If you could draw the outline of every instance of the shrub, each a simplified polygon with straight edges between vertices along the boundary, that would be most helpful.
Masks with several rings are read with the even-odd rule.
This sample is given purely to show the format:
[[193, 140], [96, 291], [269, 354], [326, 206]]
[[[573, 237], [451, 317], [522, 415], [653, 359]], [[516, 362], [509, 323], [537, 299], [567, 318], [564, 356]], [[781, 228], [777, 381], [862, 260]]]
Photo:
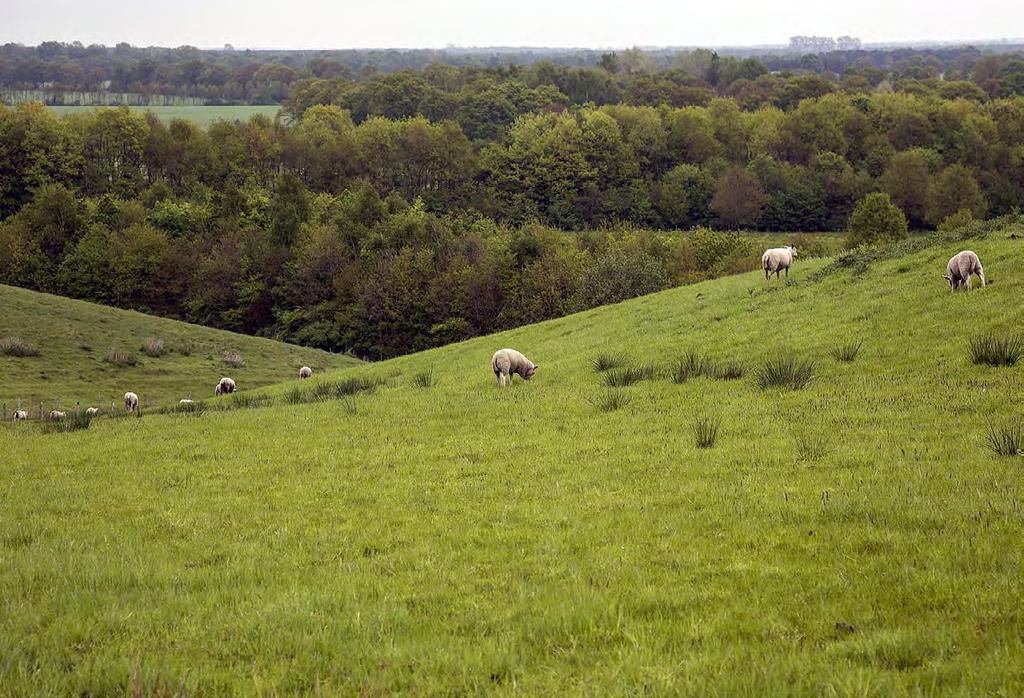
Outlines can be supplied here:
[[112, 348], [104, 355], [104, 361], [116, 366], [134, 366], [138, 364], [137, 358], [130, 352], [118, 350]]
[[592, 364], [595, 371], [601, 373], [620, 367], [625, 363], [625, 357], [620, 354], [606, 353], [601, 353], [592, 360]]
[[942, 220], [937, 226], [937, 230], [942, 233], [949, 233], [965, 227], [974, 222], [975, 218], [971, 210], [967, 208], [961, 208], [955, 213], [951, 214]]
[[64, 433], [87, 429], [90, 426], [92, 418], [84, 412], [76, 414], [69, 412], [65, 418], [44, 421], [42, 428], [43, 433]]
[[591, 401], [591, 404], [601, 411], [605, 412], [609, 412], [617, 410], [629, 404], [630, 400], [630, 396], [623, 391], [616, 389], [609, 389], [596, 399]]
[[1019, 456], [1024, 454], [1024, 430], [1020, 425], [1006, 426], [989, 426], [984, 446], [1001, 456]]
[[876, 192], [867, 195], [859, 202], [849, 218], [847, 228], [847, 246], [852, 247], [879, 242], [900, 240], [908, 236], [908, 230], [906, 218], [902, 210], [892, 203], [887, 193]]
[[1000, 336], [991, 334], [972, 337], [969, 341], [968, 351], [972, 363], [994, 366], [1012, 366], [1018, 362], [1024, 352], [1024, 343], [1019, 335], [1008, 335]]
[[644, 380], [649, 380], [653, 378], [655, 373], [653, 366], [646, 364], [636, 366], [632, 366], [608, 371], [604, 375], [604, 381], [605, 385], [612, 388], [629, 386]]
[[238, 351], [227, 351], [222, 354], [222, 360], [225, 365], [234, 368], [240, 368], [246, 365], [244, 358]]
[[39, 349], [33, 345], [17, 337], [10, 337], [0, 338], [0, 355], [18, 357], [32, 357], [41, 355]]
[[695, 438], [696, 447], [700, 449], [712, 448], [716, 442], [721, 421], [716, 418], [706, 416], [698, 418], [695, 422], [693, 427]]
[[432, 367], [423, 371], [414, 374], [413, 379], [413, 384], [421, 388], [430, 388], [433, 384], [433, 372]]
[[857, 356], [862, 345], [862, 342], [858, 340], [857, 342], [852, 341], [834, 346], [829, 350], [831, 355], [835, 360], [848, 363], [854, 361]]
[[140, 351], [146, 355], [155, 358], [160, 357], [168, 353], [168, 349], [165, 346], [163, 341], [159, 339], [151, 337], [148, 337], [143, 340]]
[[795, 390], [804, 388], [814, 378], [815, 362], [811, 360], [803, 360], [787, 355], [769, 359], [756, 371], [756, 381], [761, 390], [778, 387]]

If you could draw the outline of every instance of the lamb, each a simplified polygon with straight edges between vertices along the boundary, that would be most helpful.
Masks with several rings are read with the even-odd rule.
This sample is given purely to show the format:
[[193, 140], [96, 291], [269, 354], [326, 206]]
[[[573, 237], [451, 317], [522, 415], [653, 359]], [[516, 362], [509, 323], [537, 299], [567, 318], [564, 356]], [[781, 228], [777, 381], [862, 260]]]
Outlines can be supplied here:
[[979, 258], [973, 251], [964, 250], [951, 257], [947, 264], [947, 274], [943, 277], [949, 282], [951, 293], [966, 285], [967, 290], [972, 290], [971, 274], [977, 274], [982, 288], [986, 287], [986, 281], [983, 268]]
[[133, 413], [138, 409], [139, 399], [136, 393], [130, 391], [125, 393], [123, 400], [125, 408], [129, 413]]
[[307, 379], [311, 377], [313, 372], [311, 368], [307, 366], [304, 366], [300, 368], [298, 376], [301, 379]]
[[794, 258], [798, 257], [796, 246], [787, 246], [785, 247], [767, 249], [762, 256], [762, 267], [765, 273], [766, 280], [770, 279], [770, 274], [774, 272], [778, 280], [779, 274], [783, 269], [788, 279], [788, 271]]
[[50, 419], [55, 420], [62, 419], [66, 417], [66, 412], [54, 409], [50, 411], [49, 416]]
[[98, 407], [90, 407], [86, 409], [85, 414], [90, 417], [93, 417], [98, 415], [100, 411]]
[[236, 384], [234, 380], [228, 377], [222, 377], [215, 389], [215, 396], [218, 396], [222, 394], [230, 394], [236, 391]]
[[506, 348], [495, 352], [492, 358], [492, 368], [500, 388], [505, 387], [506, 377], [510, 387], [513, 381], [513, 374], [517, 374], [526, 381], [532, 378], [539, 367], [517, 350]]
[[15, 411], [13, 417], [15, 421], [22, 421], [28, 419], [28, 411], [19, 409]]
[[193, 404], [194, 400], [186, 398], [184, 399], [179, 400], [179, 404], [184, 405], [188, 405]]

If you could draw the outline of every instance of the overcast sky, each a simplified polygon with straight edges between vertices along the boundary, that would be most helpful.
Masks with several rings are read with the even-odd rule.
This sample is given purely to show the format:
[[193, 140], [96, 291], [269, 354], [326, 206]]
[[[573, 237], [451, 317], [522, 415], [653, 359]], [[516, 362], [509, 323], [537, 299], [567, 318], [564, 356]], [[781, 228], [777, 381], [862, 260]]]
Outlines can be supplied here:
[[866, 41], [971, 40], [1024, 35], [1024, 0], [978, 0], [954, 3], [931, 0], [848, 0], [824, 3], [805, 0], [704, 0], [698, 3], [675, 0], [622, 0], [608, 4], [591, 0], [519, 0], [500, 2], [481, 0], [160, 0], [0, 0], [0, 43], [15, 42], [33, 45], [48, 39], [112, 45], [123, 40], [135, 45], [219, 47], [228, 42], [239, 48], [319, 48], [493, 46], [627, 47], [634, 45], [739, 45], [784, 43], [795, 34], [854, 35]]

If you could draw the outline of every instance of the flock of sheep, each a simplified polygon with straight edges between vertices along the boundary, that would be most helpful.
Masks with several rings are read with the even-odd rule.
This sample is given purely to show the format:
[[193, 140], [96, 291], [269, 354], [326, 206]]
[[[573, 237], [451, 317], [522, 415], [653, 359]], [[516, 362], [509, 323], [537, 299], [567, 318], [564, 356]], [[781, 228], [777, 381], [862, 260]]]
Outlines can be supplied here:
[[[527, 381], [534, 376], [538, 367], [522, 353], [514, 349], [506, 348], [497, 351], [492, 357], [491, 366], [499, 387], [511, 386], [515, 374]], [[951, 292], [961, 288], [972, 289], [972, 275], [977, 275], [983, 288], [987, 285], [983, 268], [977, 253], [965, 249], [949, 259], [944, 277], [949, 282]], [[767, 281], [774, 272], [777, 280], [782, 272], [788, 279], [788, 271], [798, 253], [795, 245], [768, 249], [762, 254], [762, 267]], [[236, 392], [236, 383], [231, 377], [222, 377], [215, 387], [214, 396]], [[125, 410], [129, 413], [137, 412], [139, 405], [139, 396], [134, 392], [128, 391], [123, 398]], [[312, 375], [312, 368], [303, 365], [298, 372], [299, 379], [309, 379]], [[28, 420], [27, 410], [18, 409], [14, 413], [14, 421]], [[49, 413], [49, 419], [63, 419], [67, 412], [55, 409]], [[92, 416], [99, 414], [99, 407], [88, 407], [85, 414]], [[178, 404], [192, 404], [192, 399], [181, 399]]]

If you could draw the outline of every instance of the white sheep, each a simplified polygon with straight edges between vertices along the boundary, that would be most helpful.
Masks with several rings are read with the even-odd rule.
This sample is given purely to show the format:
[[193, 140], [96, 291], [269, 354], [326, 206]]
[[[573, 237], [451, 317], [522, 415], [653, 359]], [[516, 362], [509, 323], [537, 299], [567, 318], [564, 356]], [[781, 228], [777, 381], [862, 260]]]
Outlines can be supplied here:
[[528, 380], [533, 377], [539, 367], [517, 350], [506, 348], [496, 351], [492, 358], [492, 369], [496, 377], [499, 387], [505, 387], [507, 377], [508, 385], [512, 385], [514, 374], [518, 374], [523, 380]]
[[186, 398], [184, 399], [179, 400], [179, 404], [184, 405], [188, 405], [193, 404], [194, 400]]
[[62, 419], [66, 417], [66, 412], [54, 409], [56, 410], [51, 410], [49, 414], [49, 418], [53, 420], [57, 420]]
[[785, 270], [786, 277], [788, 278], [788, 271], [794, 259], [799, 256], [795, 246], [787, 246], [785, 247], [767, 249], [762, 256], [762, 267], [765, 273], [766, 280], [770, 279], [770, 274], [775, 272], [777, 280], [781, 271]]
[[299, 371], [298, 376], [301, 379], [307, 379], [311, 377], [313, 372], [311, 368], [307, 366], [302, 366]]
[[222, 394], [230, 394], [236, 391], [236, 384], [234, 380], [228, 377], [222, 377], [215, 389], [215, 395], [218, 396]]
[[90, 417], [93, 417], [98, 415], [100, 411], [98, 407], [90, 407], [85, 410], [85, 414]]
[[982, 289], [986, 286], [984, 271], [979, 258], [973, 251], [964, 250], [951, 257], [947, 264], [947, 273], [943, 277], [949, 282], [951, 293], [966, 285], [967, 290], [972, 290], [971, 275], [976, 274], [979, 278]]
[[133, 413], [137, 410], [139, 403], [139, 399], [136, 393], [130, 391], [125, 393], [123, 399], [125, 408], [129, 413]]
[[28, 411], [19, 409], [14, 412], [13, 420], [17, 421], [22, 421], [28, 419]]

